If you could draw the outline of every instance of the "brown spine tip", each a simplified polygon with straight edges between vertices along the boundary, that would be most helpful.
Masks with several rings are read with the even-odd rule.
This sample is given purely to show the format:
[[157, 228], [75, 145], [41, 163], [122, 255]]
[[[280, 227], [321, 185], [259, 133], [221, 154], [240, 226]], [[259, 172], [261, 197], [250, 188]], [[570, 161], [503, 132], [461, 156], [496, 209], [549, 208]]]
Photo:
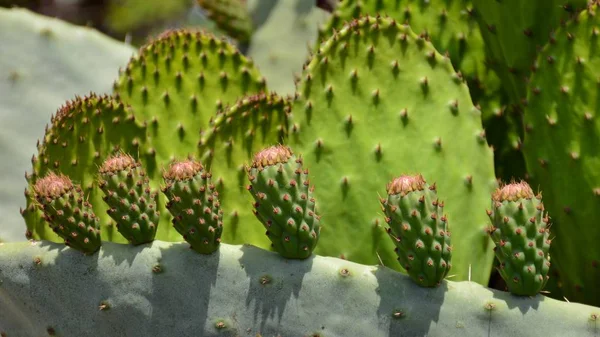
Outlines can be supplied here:
[[492, 200], [499, 202], [506, 201], [516, 201], [523, 198], [530, 199], [534, 197], [534, 194], [530, 186], [524, 181], [518, 183], [514, 183], [507, 184], [497, 189], [492, 195]]
[[417, 174], [419, 175], [403, 175], [396, 178], [391, 181], [387, 186], [387, 194], [392, 195], [400, 194], [403, 196], [410, 192], [423, 190], [425, 186], [426, 182], [422, 176], [423, 175]]
[[61, 174], [58, 175], [52, 172], [50, 172], [47, 176], [37, 181], [34, 186], [34, 190], [38, 196], [44, 197], [55, 198], [60, 197], [73, 188], [73, 184], [69, 177]]
[[286, 146], [282, 145], [276, 145], [264, 149], [255, 154], [253, 159], [252, 166], [254, 168], [260, 168], [273, 165], [280, 163], [286, 163], [290, 159], [293, 154], [290, 148]]
[[175, 161], [171, 163], [167, 171], [163, 175], [165, 179], [174, 180], [185, 180], [190, 179], [203, 170], [203, 167], [201, 163], [197, 161], [190, 159], [182, 161]]
[[120, 154], [113, 155], [107, 158], [102, 165], [99, 170], [100, 174], [109, 173], [113, 173], [121, 171], [128, 169], [134, 168], [141, 165], [141, 164], [136, 161], [133, 157], [128, 154], [122, 153], [118, 153]]

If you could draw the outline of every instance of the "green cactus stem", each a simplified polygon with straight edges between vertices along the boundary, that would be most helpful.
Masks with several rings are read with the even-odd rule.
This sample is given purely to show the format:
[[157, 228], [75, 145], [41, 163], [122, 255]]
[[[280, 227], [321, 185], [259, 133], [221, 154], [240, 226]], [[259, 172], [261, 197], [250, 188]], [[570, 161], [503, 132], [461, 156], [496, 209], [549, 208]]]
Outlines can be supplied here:
[[168, 200], [166, 207], [173, 216], [172, 222], [175, 228], [190, 245], [192, 249], [202, 254], [210, 254], [216, 251], [220, 245], [223, 228], [223, 213], [215, 187], [210, 181], [211, 173], [206, 171], [201, 163], [190, 159], [183, 161], [174, 161], [163, 175], [166, 184], [162, 189]]
[[70, 179], [64, 175], [59, 175], [52, 172], [35, 182], [34, 188], [34, 197], [37, 203], [38, 208], [43, 211], [43, 218], [49, 225], [52, 230], [62, 238], [67, 246], [80, 251], [86, 254], [92, 254], [99, 250], [101, 245], [99, 224], [90, 204], [85, 198], [79, 185], [74, 185]]
[[109, 206], [107, 213], [117, 224], [117, 230], [130, 242], [135, 245], [151, 242], [155, 237], [159, 221], [159, 213], [157, 209], [157, 193], [150, 188], [146, 174], [140, 163], [128, 154], [121, 153], [108, 157], [99, 170], [99, 180], [98, 185], [105, 195], [103, 199]]
[[370, 337], [425, 336], [466, 337], [503, 337], [516, 336], [539, 337], [597, 337], [600, 332], [600, 308], [550, 299], [540, 294], [532, 298], [515, 296], [468, 281], [459, 282], [444, 280], [438, 288], [419, 287], [408, 276], [381, 266], [362, 265], [338, 258], [317, 256], [303, 260], [286, 260], [277, 254], [249, 245], [231, 245], [223, 243], [215, 254], [204, 255], [191, 252], [186, 243], [171, 243], [155, 240], [149, 246], [137, 247], [105, 241], [97, 258], [87, 258], [51, 242], [21, 242], [0, 244], [0, 333], [6, 337], [48, 336], [50, 331], [56, 336], [96, 337], [101, 336], [144, 337], [148, 336], [341, 337], [366, 336]]
[[308, 170], [302, 170], [302, 159], [296, 157], [288, 147], [281, 145], [265, 148], [256, 154], [251, 165], [248, 169], [248, 177], [251, 184], [247, 187], [254, 198], [255, 214], [267, 230], [266, 234], [272, 242], [272, 248], [284, 257], [292, 259], [304, 259], [310, 257], [318, 242], [321, 227], [320, 222], [320, 217], [316, 212], [316, 204], [313, 194], [313, 187], [309, 187]]

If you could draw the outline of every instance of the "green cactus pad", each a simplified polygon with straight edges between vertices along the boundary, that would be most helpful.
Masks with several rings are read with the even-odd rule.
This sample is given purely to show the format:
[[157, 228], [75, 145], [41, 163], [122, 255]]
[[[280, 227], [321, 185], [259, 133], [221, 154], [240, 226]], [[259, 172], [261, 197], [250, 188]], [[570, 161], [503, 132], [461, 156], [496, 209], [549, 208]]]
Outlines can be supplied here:
[[[94, 207], [100, 223], [103, 240], [116, 240], [120, 242], [127, 241], [116, 232], [114, 224], [106, 213], [108, 206], [102, 201], [102, 192], [95, 188], [97, 169], [109, 155], [119, 151], [136, 154], [146, 140], [146, 129], [136, 121], [129, 107], [106, 96], [91, 94], [68, 102], [58, 110], [47, 129], [42, 142], [38, 144], [38, 155], [32, 158], [33, 171], [26, 176], [32, 187], [38, 178], [50, 171], [59, 171], [80, 184], [88, 200]], [[28, 238], [55, 240], [60, 239], [53, 233], [46, 230], [40, 212], [36, 210], [32, 202], [31, 191], [26, 189], [27, 208], [20, 210], [26, 221]]]
[[308, 171], [302, 169], [302, 160], [296, 157], [288, 147], [281, 145], [276, 145], [262, 150], [254, 156], [252, 164], [248, 169], [248, 178], [250, 182], [248, 189], [255, 200], [254, 207], [254, 213], [267, 230], [266, 234], [272, 242], [273, 249], [286, 258], [295, 259], [304, 259], [310, 257], [318, 242], [321, 227], [320, 222], [320, 217], [316, 212], [316, 201], [313, 196], [313, 187], [309, 186]]
[[215, 22], [218, 27], [239, 42], [246, 42], [250, 40], [253, 30], [253, 25], [248, 10], [247, 5], [245, 0], [197, 0], [197, 2], [206, 12], [208, 17]]
[[0, 134], [0, 198], [0, 235], [8, 241], [24, 239], [25, 223], [18, 211], [19, 207], [24, 207], [25, 199], [19, 196], [27, 185], [22, 173], [31, 169], [31, 156], [37, 153], [36, 140], [43, 136], [45, 125], [56, 108], [75, 95], [84, 95], [91, 91], [102, 93], [110, 92], [112, 83], [118, 67], [125, 65], [135, 50], [130, 46], [112, 39], [89, 27], [82, 27], [21, 8], [0, 9], [0, 40], [2, 44], [0, 55], [0, 123], [2, 130]]
[[162, 189], [168, 200], [166, 207], [173, 216], [173, 224], [176, 229], [191, 246], [196, 251], [202, 254], [210, 254], [216, 251], [219, 247], [223, 230], [223, 213], [215, 186], [211, 183], [211, 173], [206, 171], [200, 162], [189, 159], [184, 161], [176, 161], [171, 164], [164, 175], [166, 185]]
[[91, 205], [85, 198], [79, 185], [74, 185], [68, 177], [63, 175], [57, 175], [51, 172], [49, 174], [38, 180], [34, 186], [34, 196], [37, 206], [44, 214], [43, 218], [57, 235], [64, 239], [64, 241], [67, 246], [87, 254], [93, 254], [99, 249], [101, 245], [99, 224]]
[[476, 17], [478, 21], [488, 54], [488, 64], [498, 74], [507, 93], [514, 104], [519, 104], [526, 94], [526, 80], [530, 74], [530, 68], [534, 62], [539, 48], [546, 44], [551, 39], [551, 33], [567, 20], [586, 6], [588, 0], [533, 0], [529, 1], [513, 0], [494, 1], [486, 0], [472, 0], [477, 13]]
[[600, 308], [550, 299], [540, 294], [532, 298], [519, 297], [470, 282], [443, 281], [438, 288], [425, 288], [417, 285], [407, 276], [384, 267], [366, 266], [336, 258], [316, 256], [303, 260], [287, 260], [276, 254], [249, 245], [237, 246], [223, 244], [215, 254], [203, 255], [190, 251], [186, 243], [155, 242], [137, 247], [106, 242], [94, 257], [85, 256], [59, 244], [47, 242], [21, 242], [0, 244], [0, 333], [8, 337], [35, 336], [71, 336], [86, 337], [109, 336], [270, 336], [352, 337], [441, 336], [451, 337], [514, 336], [542, 337], [557, 336], [596, 337], [599, 332]]
[[552, 232], [555, 236], [550, 251], [552, 262], [548, 287], [551, 296], [600, 306], [600, 246], [598, 242], [600, 231], [598, 224], [600, 217], [600, 156], [598, 150], [600, 146], [600, 52], [598, 48], [600, 41], [600, 12], [596, 4], [580, 15], [578, 19], [558, 30], [553, 36], [553, 42], [542, 50], [535, 66], [528, 89], [528, 102], [525, 112], [525, 135], [523, 149], [532, 178], [544, 193], [544, 203], [552, 218]]
[[202, 135], [199, 146], [201, 156], [200, 161], [210, 168], [222, 205], [224, 220], [228, 227], [223, 234], [223, 242], [239, 244], [247, 242], [265, 248], [270, 247], [270, 242], [264, 234], [264, 228], [252, 213], [252, 198], [246, 190], [247, 180], [245, 165], [252, 160], [254, 154], [265, 147], [282, 142], [287, 129], [286, 118], [290, 110], [290, 101], [275, 94], [260, 93], [243, 97], [215, 117], [210, 129]]
[[449, 226], [443, 210], [444, 204], [437, 196], [435, 184], [430, 187], [421, 175], [411, 176], [404, 175], [396, 178], [389, 183], [387, 187], [388, 198], [381, 200], [387, 223], [391, 226], [387, 231], [396, 246], [395, 251], [401, 264], [415, 282], [421, 286], [430, 287], [439, 286], [441, 282], [447, 275], [451, 268], [451, 259], [452, 255]]
[[540, 195], [536, 197], [527, 182], [508, 184], [497, 190], [492, 197], [492, 210], [487, 212], [493, 224], [489, 230], [490, 235], [495, 244], [495, 254], [499, 262], [499, 273], [505, 281], [510, 292], [516, 295], [527, 296], [534, 296], [543, 289], [548, 279], [548, 273], [550, 265], [550, 259], [548, 252], [550, 247], [549, 232], [549, 219], [545, 211]]
[[487, 283], [493, 259], [492, 244], [485, 231], [488, 220], [484, 212], [496, 184], [493, 169], [493, 155], [486, 143], [479, 111], [472, 105], [467, 86], [454, 71], [449, 59], [440, 55], [431, 44], [415, 34], [407, 27], [387, 18], [364, 17], [353, 21], [324, 43], [305, 67], [292, 110], [289, 144], [294, 151], [302, 154], [305, 167], [311, 171], [311, 181], [314, 185], [327, 187], [314, 190], [326, 226], [321, 233], [321, 243], [316, 250], [317, 254], [343, 257], [362, 263], [379, 263], [378, 255], [386, 266], [399, 269], [392, 243], [383, 230], [378, 195], [384, 195], [387, 182], [402, 172], [419, 172], [438, 184], [438, 192], [446, 197], [448, 220], [453, 224], [454, 246], [459, 248], [453, 251], [453, 273], [458, 280], [469, 279], [469, 270], [473, 281]]
[[139, 55], [133, 57], [115, 84], [115, 93], [124, 103], [132, 106], [137, 119], [148, 124], [149, 139], [157, 158], [157, 165], [162, 166], [174, 158], [195, 154], [200, 132], [208, 130], [210, 119], [220, 110], [246, 93], [256, 93], [265, 88], [265, 82], [251, 62], [229, 43], [206, 33], [186, 30], [167, 31], [140, 50]]
[[103, 199], [107, 204], [109, 208], [107, 212], [116, 223], [117, 230], [130, 242], [135, 245], [151, 242], [155, 237], [159, 221], [159, 215], [157, 203], [157, 192], [150, 189], [146, 173], [141, 164], [128, 154], [118, 153], [107, 158], [100, 168], [98, 185], [105, 195]]

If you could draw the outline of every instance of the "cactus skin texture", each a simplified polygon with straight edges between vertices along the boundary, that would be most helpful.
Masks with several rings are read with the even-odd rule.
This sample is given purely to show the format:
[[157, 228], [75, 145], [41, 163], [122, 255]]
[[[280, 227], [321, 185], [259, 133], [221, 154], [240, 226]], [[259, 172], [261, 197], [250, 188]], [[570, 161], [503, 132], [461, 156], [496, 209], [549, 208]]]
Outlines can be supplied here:
[[320, 217], [316, 212], [316, 202], [313, 196], [313, 187], [309, 187], [308, 171], [302, 169], [302, 159], [296, 157], [288, 147], [282, 145], [278, 145], [264, 149], [255, 155], [252, 164], [248, 169], [248, 177], [251, 183], [248, 188], [254, 199], [255, 214], [267, 230], [266, 234], [272, 242], [272, 248], [284, 257], [292, 259], [304, 259], [310, 257], [318, 242], [321, 227], [320, 222]]
[[532, 181], [544, 192], [544, 203], [552, 218], [552, 232], [555, 238], [550, 249], [552, 260], [550, 278], [546, 287], [552, 297], [600, 306], [600, 246], [597, 241], [600, 236], [600, 172], [599, 168], [600, 110], [600, 93], [599, 89], [600, 69], [600, 12], [597, 5], [593, 5], [579, 15], [577, 19], [560, 28], [553, 36], [553, 43], [548, 45], [540, 52], [528, 88], [528, 103], [524, 112], [525, 132], [523, 148]]
[[534, 296], [542, 290], [547, 282], [550, 265], [549, 251], [551, 240], [549, 240], [549, 217], [544, 211], [541, 195], [535, 196], [529, 185], [525, 182], [507, 184], [499, 189], [492, 195], [492, 211], [487, 211], [493, 225], [488, 230], [495, 244], [495, 254], [499, 262], [499, 273], [505, 281], [510, 292], [516, 295], [527, 296]]
[[[488, 64], [498, 75], [512, 103], [517, 105], [526, 95], [526, 87], [527, 79], [530, 74], [530, 68], [534, 62], [537, 54], [537, 49], [546, 44], [551, 38], [553, 31], [559, 27], [585, 7], [589, 0], [533, 0], [529, 1], [513, 0], [494, 1], [486, 0], [473, 0], [473, 4], [477, 13], [477, 18], [489, 57]], [[515, 15], [516, 9], [520, 15]]]
[[215, 187], [211, 182], [211, 173], [206, 171], [200, 162], [190, 159], [183, 161], [176, 161], [172, 163], [164, 174], [165, 185], [162, 189], [168, 200], [166, 207], [173, 216], [172, 223], [176, 229], [190, 245], [192, 249], [202, 254], [210, 254], [216, 251], [219, 247], [223, 230], [223, 213]]
[[382, 209], [386, 216], [386, 221], [390, 227], [386, 230], [396, 245], [395, 251], [401, 264], [415, 282], [421, 286], [430, 287], [438, 287], [451, 268], [452, 251], [449, 228], [447, 218], [443, 213], [443, 202], [438, 199], [435, 185], [429, 186], [421, 175], [410, 176], [404, 175], [393, 179], [387, 186], [388, 198], [382, 200]]
[[[117, 232], [113, 221], [107, 214], [108, 206], [102, 199], [103, 193], [96, 188], [97, 170], [108, 156], [116, 152], [137, 153], [139, 149], [144, 147], [146, 136], [145, 127], [137, 122], [130, 108], [110, 97], [92, 94], [82, 97], [78, 97], [64, 104], [51, 119], [51, 124], [47, 128], [42, 142], [38, 142], [38, 155], [32, 158], [33, 171], [26, 175], [30, 187], [34, 185], [37, 179], [51, 171], [58, 171], [78, 182], [90, 203], [94, 205], [102, 233], [102, 239], [108, 241], [128, 242]], [[61, 241], [57, 235], [47, 230], [42, 218], [42, 213], [35, 208], [30, 189], [25, 190], [27, 208], [20, 210], [27, 223], [27, 238]]]
[[97, 256], [91, 258], [52, 242], [21, 242], [0, 244], [0, 332], [9, 337], [48, 336], [51, 330], [57, 336], [95, 337], [100, 336], [252, 336], [395, 337], [399, 336], [496, 337], [520, 336], [537, 337], [597, 337], [599, 332], [600, 308], [550, 299], [540, 294], [532, 298], [514, 296], [509, 293], [487, 288], [472, 282], [457, 282], [445, 280], [436, 288], [419, 287], [408, 276], [381, 266], [367, 266], [336, 258], [317, 256], [302, 260], [287, 260], [275, 253], [247, 245], [232, 246], [224, 243], [215, 254], [203, 255], [190, 251], [186, 243], [171, 243], [155, 240], [151, 244], [135, 247], [105, 241]]
[[107, 213], [115, 220], [117, 229], [132, 245], [137, 245], [150, 242], [154, 240], [159, 222], [159, 214], [157, 206], [157, 192], [150, 189], [146, 173], [139, 162], [128, 154], [120, 153], [107, 158], [99, 170], [99, 178], [98, 185], [105, 195], [103, 199], [109, 206]]
[[34, 187], [35, 197], [38, 207], [44, 212], [44, 218], [48, 223], [54, 232], [58, 234], [64, 241], [67, 246], [80, 251], [86, 254], [93, 254], [101, 247], [100, 231], [98, 221], [89, 202], [85, 200], [80, 186], [74, 185], [70, 179], [63, 175], [58, 175], [51, 172], [46, 176], [38, 180]]
[[484, 211], [489, 205], [489, 196], [497, 186], [493, 168], [493, 153], [487, 144], [481, 121], [481, 112], [472, 105], [467, 85], [454, 70], [449, 59], [439, 54], [429, 42], [413, 33], [409, 27], [389, 18], [365, 16], [350, 22], [324, 43], [305, 67], [298, 85], [297, 98], [293, 103], [287, 144], [303, 156], [304, 166], [311, 170], [311, 183], [328, 187], [314, 190], [323, 222], [328, 225], [321, 235], [322, 244], [315, 249], [316, 254], [343, 257], [359, 263], [374, 264], [382, 263], [390, 268], [401, 270], [392, 241], [385, 232], [381, 215], [381, 205], [376, 196], [385, 194], [385, 185], [400, 172], [418, 172], [435, 182], [447, 205], [445, 212], [452, 221], [453, 245], [462, 249], [453, 251], [453, 273], [458, 281], [468, 279], [471, 264], [471, 280], [487, 285], [493, 261], [493, 245], [486, 232], [488, 221]]

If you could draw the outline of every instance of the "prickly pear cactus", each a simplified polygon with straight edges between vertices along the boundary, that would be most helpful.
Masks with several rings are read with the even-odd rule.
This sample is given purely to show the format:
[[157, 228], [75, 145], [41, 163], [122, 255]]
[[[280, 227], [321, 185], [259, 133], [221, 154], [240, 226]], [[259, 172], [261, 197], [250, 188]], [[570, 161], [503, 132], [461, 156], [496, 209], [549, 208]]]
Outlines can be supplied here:
[[492, 210], [488, 210], [488, 214], [492, 222], [489, 232], [495, 245], [494, 251], [499, 263], [499, 273], [505, 281], [510, 292], [516, 295], [527, 296], [534, 296], [543, 289], [548, 279], [548, 273], [550, 266], [549, 250], [551, 242], [549, 238], [549, 219], [541, 200], [541, 195], [535, 196], [530, 186], [525, 182], [508, 184], [496, 190], [492, 197]]
[[245, 0], [197, 0], [198, 4], [206, 11], [208, 17], [216, 23], [219, 28], [235, 39], [240, 42], [247, 42], [251, 38], [253, 30], [252, 21], [249, 14], [246, 2]]
[[212, 180], [215, 185], [222, 203], [223, 215], [223, 220], [227, 225], [227, 229], [223, 234], [223, 242], [241, 244], [246, 242], [265, 248], [269, 247], [271, 243], [264, 234], [264, 228], [252, 213], [252, 198], [245, 188], [248, 183], [245, 166], [252, 161], [254, 153], [268, 146], [282, 142], [287, 131], [286, 118], [290, 111], [290, 101], [273, 93], [261, 93], [243, 97], [215, 117], [210, 129], [203, 133], [199, 143], [200, 161], [209, 168], [213, 176]]
[[141, 163], [128, 154], [118, 153], [107, 158], [99, 169], [99, 178], [98, 185], [105, 195], [103, 199], [109, 207], [107, 214], [115, 221], [117, 229], [132, 245], [137, 245], [150, 242], [154, 240], [159, 222], [159, 215], [157, 203], [157, 192], [150, 189], [146, 172], [141, 166]]
[[121, 242], [128, 242], [116, 232], [114, 222], [106, 213], [109, 208], [102, 200], [103, 193], [94, 186], [97, 175], [97, 170], [108, 156], [119, 151], [137, 154], [146, 140], [145, 127], [136, 120], [130, 108], [110, 97], [91, 94], [89, 96], [79, 97], [61, 107], [53, 117], [42, 141], [38, 143], [38, 155], [32, 158], [33, 171], [27, 174], [29, 187], [25, 192], [27, 208], [20, 210], [27, 223], [27, 237], [32, 238], [58, 241], [59, 237], [47, 230], [41, 218], [42, 214], [33, 205], [31, 186], [35, 185], [38, 178], [44, 176], [50, 171], [58, 171], [68, 176], [80, 184], [88, 201], [94, 206], [100, 222], [103, 240], [115, 240]]
[[488, 55], [488, 63], [496, 72], [500, 78], [503, 86], [514, 104], [519, 104], [526, 94], [526, 80], [529, 76], [531, 67], [536, 57], [537, 50], [552, 40], [552, 32], [587, 5], [588, 0], [533, 0], [529, 1], [513, 0], [494, 1], [486, 0], [472, 0], [474, 6], [477, 13], [477, 17]]
[[597, 221], [600, 217], [600, 155], [598, 151], [600, 147], [600, 94], [599, 90], [600, 68], [600, 13], [597, 5], [593, 5], [575, 20], [553, 34], [553, 42], [543, 49], [535, 65], [528, 91], [528, 102], [525, 112], [525, 135], [523, 149], [532, 178], [544, 193], [545, 204], [553, 220], [552, 232], [554, 238], [550, 251], [552, 262], [548, 287], [551, 296], [564, 297], [571, 301], [600, 305], [600, 247], [597, 240], [600, 235], [600, 228]]
[[281, 145], [277, 145], [262, 150], [255, 155], [251, 165], [248, 170], [248, 178], [250, 182], [248, 188], [254, 199], [254, 213], [267, 230], [266, 234], [272, 242], [272, 248], [285, 258], [298, 259], [308, 258], [312, 253], [318, 242], [321, 228], [320, 217], [316, 212], [316, 201], [313, 195], [314, 187], [309, 185], [308, 172], [302, 168], [302, 159], [296, 157], [288, 147]]
[[471, 278], [475, 281], [487, 283], [493, 258], [492, 245], [485, 231], [487, 220], [484, 212], [495, 186], [492, 152], [486, 143], [479, 112], [471, 102], [468, 87], [453, 69], [449, 58], [440, 55], [431, 44], [396, 21], [385, 17], [376, 18], [367, 16], [352, 21], [324, 43], [305, 67], [292, 110], [289, 145], [304, 158], [304, 166], [311, 171], [311, 182], [316, 186], [327, 186], [314, 191], [326, 226], [321, 233], [321, 242], [335, 242], [335, 245], [319, 245], [316, 250], [317, 254], [345, 257], [361, 263], [376, 264], [381, 260], [386, 266], [399, 269], [392, 243], [383, 230], [377, 194], [384, 195], [386, 183], [401, 172], [419, 172], [438, 184], [438, 191], [447, 203], [446, 212], [453, 227], [454, 245], [462, 249], [453, 251], [453, 273], [458, 280]]
[[449, 228], [446, 216], [443, 212], [444, 203], [437, 196], [435, 184], [430, 186], [421, 175], [409, 176], [405, 175], [396, 178], [389, 183], [387, 187], [388, 198], [381, 200], [387, 223], [391, 226], [387, 230], [396, 247], [395, 251], [401, 264], [415, 282], [421, 286], [430, 287], [439, 286], [450, 270], [452, 251]]
[[44, 220], [47, 221], [51, 229], [62, 238], [67, 246], [80, 251], [86, 254], [93, 254], [101, 247], [101, 239], [98, 221], [93, 211], [91, 204], [86, 200], [84, 195], [80, 186], [74, 185], [68, 177], [63, 175], [57, 175], [52, 172], [37, 181], [34, 187], [35, 197], [38, 207], [44, 212]]
[[173, 224], [176, 229], [190, 245], [192, 249], [202, 254], [211, 254], [219, 248], [223, 227], [223, 214], [218, 195], [211, 181], [211, 175], [199, 162], [190, 159], [183, 161], [176, 161], [171, 164], [164, 175], [166, 185], [162, 189], [168, 200], [166, 207], [173, 216]]

